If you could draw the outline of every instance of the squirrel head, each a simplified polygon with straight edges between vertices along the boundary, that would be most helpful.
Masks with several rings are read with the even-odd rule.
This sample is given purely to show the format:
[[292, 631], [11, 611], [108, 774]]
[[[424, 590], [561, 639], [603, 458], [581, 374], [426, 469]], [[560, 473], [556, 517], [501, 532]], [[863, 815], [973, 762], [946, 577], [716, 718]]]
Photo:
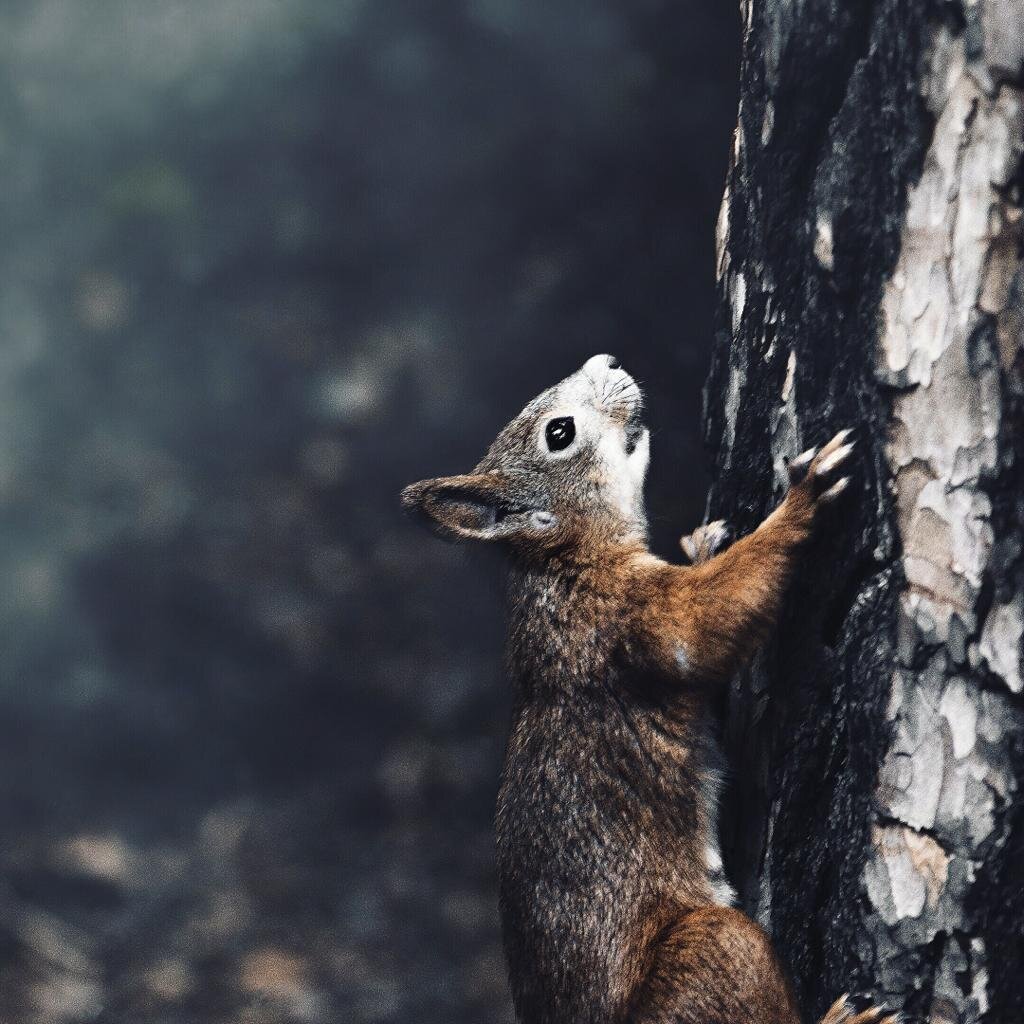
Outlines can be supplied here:
[[643, 540], [647, 536], [642, 489], [649, 458], [649, 433], [642, 423], [643, 397], [639, 386], [612, 355], [597, 355], [587, 361], [578, 371], [537, 396], [502, 430], [472, 473], [412, 483], [402, 492], [402, 505], [446, 539], [499, 541], [523, 555], [538, 554], [590, 541]]

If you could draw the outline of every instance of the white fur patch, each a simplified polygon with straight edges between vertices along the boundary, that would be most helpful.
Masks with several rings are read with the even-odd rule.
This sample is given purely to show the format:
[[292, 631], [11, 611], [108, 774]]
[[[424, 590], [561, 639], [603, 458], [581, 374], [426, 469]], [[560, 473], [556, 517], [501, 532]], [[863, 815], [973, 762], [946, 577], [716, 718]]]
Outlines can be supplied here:
[[[592, 443], [600, 468], [605, 498], [627, 521], [644, 523], [643, 488], [649, 461], [650, 432], [644, 429], [633, 451], [627, 455], [625, 441], [625, 425], [612, 415], [607, 403], [640, 402], [639, 388], [625, 370], [607, 366], [607, 356], [594, 356], [576, 373], [565, 379], [547, 394], [544, 415], [539, 419], [535, 442], [539, 451], [548, 459], [571, 458], [580, 443]], [[547, 446], [546, 429], [550, 420], [568, 416], [573, 417], [577, 440], [561, 451], [551, 452]]]
[[714, 902], [722, 906], [734, 906], [737, 897], [725, 874], [718, 838], [718, 799], [723, 781], [722, 773], [715, 767], [716, 762], [721, 756], [716, 744], [708, 736], [709, 749], [708, 753], [709, 765], [701, 774], [701, 794], [705, 803], [710, 837], [706, 843], [704, 852], [707, 875]]
[[687, 674], [691, 667], [691, 663], [684, 646], [680, 644], [676, 647], [675, 660], [677, 666], [682, 674]]
[[645, 429], [633, 453], [626, 455], [621, 428], [605, 429], [598, 446], [599, 455], [604, 465], [608, 482], [605, 488], [605, 493], [610, 503], [626, 517], [632, 519], [642, 514], [643, 488], [649, 457], [649, 432]]
[[705, 852], [705, 858], [709, 880], [712, 890], [713, 898], [716, 903], [723, 906], [732, 906], [736, 899], [736, 893], [725, 876], [721, 854], [716, 840], [706, 845]]

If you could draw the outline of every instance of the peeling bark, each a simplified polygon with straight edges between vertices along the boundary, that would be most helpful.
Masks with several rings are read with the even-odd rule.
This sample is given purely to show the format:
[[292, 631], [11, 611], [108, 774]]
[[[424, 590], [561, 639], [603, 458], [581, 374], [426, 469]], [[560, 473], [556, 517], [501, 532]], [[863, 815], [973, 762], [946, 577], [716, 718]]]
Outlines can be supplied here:
[[1023, 1020], [1024, 821], [1019, 810], [1024, 767], [1022, 398], [1024, 394], [1024, 287], [1021, 192], [1024, 181], [1024, 2], [1012, 0], [935, 4], [909, 0], [850, 5], [773, 0], [745, 6], [740, 112], [718, 236], [720, 324], [706, 396], [706, 434], [717, 462], [708, 514], [749, 530], [782, 493], [786, 461], [843, 425], [857, 426], [862, 456], [855, 499], [826, 524], [794, 594], [776, 644], [732, 689], [725, 731], [735, 776], [722, 821], [726, 859], [744, 903], [775, 935], [808, 1014], [820, 1014], [837, 992], [854, 989], [934, 1023]]

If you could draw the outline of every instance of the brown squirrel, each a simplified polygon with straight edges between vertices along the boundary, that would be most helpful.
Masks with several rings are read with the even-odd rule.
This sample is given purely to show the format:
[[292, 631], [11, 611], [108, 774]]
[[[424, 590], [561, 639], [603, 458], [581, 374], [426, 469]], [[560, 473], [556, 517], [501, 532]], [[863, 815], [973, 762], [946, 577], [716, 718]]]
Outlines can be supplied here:
[[[850, 480], [839, 475], [852, 449], [848, 430], [791, 462], [789, 494], [757, 530], [729, 547], [723, 523], [711, 523], [682, 540], [693, 566], [671, 565], [648, 552], [643, 487], [650, 452], [640, 387], [613, 356], [600, 355], [529, 403], [502, 431], [472, 474], [422, 481], [404, 489], [402, 503], [447, 538], [499, 542], [510, 556], [508, 661], [516, 699], [496, 815], [501, 914], [516, 1016], [524, 1024], [791, 1024], [801, 1020], [787, 979], [762, 928], [735, 907], [722, 871], [716, 835], [717, 757], [706, 726], [708, 697], [754, 652], [774, 623], [800, 548], [812, 532], [817, 508], [839, 496]], [[843, 997], [832, 1006], [821, 1024], [895, 1024], [876, 1007], [857, 1013]]]

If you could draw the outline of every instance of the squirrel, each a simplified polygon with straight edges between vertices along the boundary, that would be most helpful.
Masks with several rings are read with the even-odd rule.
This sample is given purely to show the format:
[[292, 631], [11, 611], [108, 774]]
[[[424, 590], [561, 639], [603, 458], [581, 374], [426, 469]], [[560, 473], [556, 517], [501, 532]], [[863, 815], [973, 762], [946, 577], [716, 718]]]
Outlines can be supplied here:
[[[732, 544], [722, 521], [703, 526], [680, 542], [692, 565], [673, 565], [648, 552], [643, 490], [650, 453], [642, 390], [614, 357], [600, 354], [532, 401], [501, 431], [473, 473], [414, 482], [401, 493], [404, 507], [447, 539], [485, 541], [504, 547], [509, 560], [507, 661], [514, 691], [514, 710], [496, 809], [500, 909], [515, 1013], [522, 1024], [794, 1024], [801, 1020], [789, 982], [762, 927], [737, 908], [725, 879], [715, 831], [720, 762], [707, 727], [713, 693], [750, 657], [774, 625], [801, 548], [812, 534], [817, 511], [845, 491], [850, 478], [841, 474], [853, 447], [848, 430], [789, 463], [790, 487], [783, 501], [755, 531]], [[832, 1006], [820, 1024], [896, 1024], [898, 1017], [875, 1007], [857, 1012], [844, 995]]]

